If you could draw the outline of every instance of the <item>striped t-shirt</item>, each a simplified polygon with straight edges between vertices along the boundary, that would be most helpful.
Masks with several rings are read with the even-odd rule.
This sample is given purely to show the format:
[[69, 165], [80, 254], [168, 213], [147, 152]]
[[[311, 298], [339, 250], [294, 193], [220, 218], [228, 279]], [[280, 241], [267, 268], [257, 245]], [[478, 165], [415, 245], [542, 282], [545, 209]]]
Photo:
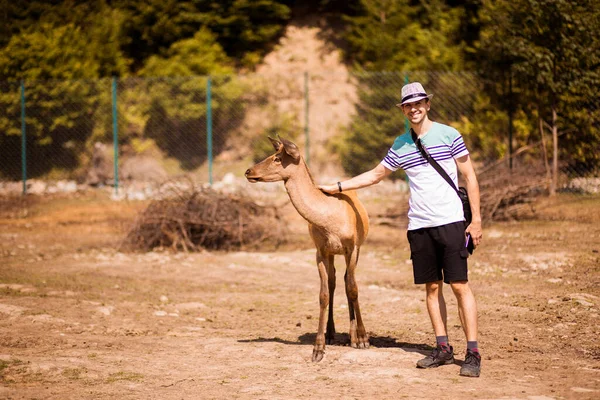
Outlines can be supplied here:
[[[404, 170], [409, 180], [410, 195], [408, 217], [409, 221], [408, 230], [439, 226], [464, 220], [462, 204], [454, 189], [448, 183], [426, 160], [418, 150], [409, 132], [397, 137], [381, 164], [393, 171], [400, 168]], [[432, 157], [447, 172], [457, 187], [457, 167], [454, 159], [461, 157], [469, 153], [459, 132], [450, 126], [434, 122], [430, 130], [421, 137], [421, 141]]]

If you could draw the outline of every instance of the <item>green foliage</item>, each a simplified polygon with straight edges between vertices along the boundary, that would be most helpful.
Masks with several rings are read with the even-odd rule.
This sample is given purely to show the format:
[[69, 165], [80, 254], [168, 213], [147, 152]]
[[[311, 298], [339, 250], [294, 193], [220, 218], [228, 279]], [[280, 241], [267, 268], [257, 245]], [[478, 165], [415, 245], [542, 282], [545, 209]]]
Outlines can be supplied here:
[[203, 25], [203, 16], [197, 8], [196, 3], [192, 1], [162, 0], [117, 0], [114, 5], [128, 16], [123, 25], [123, 29], [128, 40], [124, 47], [126, 52], [134, 60], [134, 69], [141, 67], [146, 59], [154, 55], [159, 55], [176, 42], [183, 39], [192, 37]]
[[[40, 16], [40, 21], [33, 25], [21, 27], [18, 33], [12, 35], [4, 47], [0, 49], [0, 80], [23, 79], [29, 80], [98, 78], [106, 76], [127, 74], [129, 61], [120, 50], [121, 38], [120, 26], [124, 16], [119, 12], [106, 7], [100, 7], [93, 16], [83, 14], [88, 10], [84, 4], [73, 8], [68, 14], [66, 5], [56, 5], [52, 12], [45, 7], [41, 7], [49, 13]], [[61, 20], [61, 12], [69, 16], [67, 20]], [[78, 20], [75, 16], [82, 18]]]
[[223, 0], [218, 2], [208, 1], [202, 8], [205, 13], [205, 25], [215, 32], [227, 54], [235, 58], [243, 60], [248, 63], [256, 62], [257, 58], [253, 54], [264, 55], [269, 46], [283, 31], [285, 25], [291, 16], [291, 9], [282, 2], [271, 0]]
[[104, 23], [98, 18], [94, 21], [95, 16], [106, 17], [102, 13], [108, 8], [105, 1], [101, 0], [92, 2], [84, 0], [70, 0], [66, 1], [54, 0], [50, 1], [30, 0], [22, 0], [18, 1], [6, 0], [0, 0], [0, 42], [0, 48], [6, 45], [12, 36], [25, 32], [30, 32], [37, 29], [37, 27], [44, 24], [56, 27], [61, 25], [74, 24], [82, 28], [89, 26], [95, 23]]
[[165, 57], [154, 55], [147, 59], [145, 66], [139, 73], [143, 76], [161, 76], [178, 77], [198, 75], [223, 74], [233, 73], [233, 69], [227, 66], [231, 61], [217, 42], [215, 37], [208, 29], [204, 28], [197, 32], [191, 39], [183, 39], [177, 42], [173, 43], [166, 53]]
[[[82, 29], [72, 24], [54, 27], [48, 23], [43, 23], [34, 31], [14, 35], [3, 49], [0, 49], [0, 76], [5, 79], [12, 78], [26, 79], [25, 90], [27, 113], [27, 142], [30, 158], [39, 160], [30, 170], [32, 174], [40, 174], [49, 170], [52, 163], [57, 161], [57, 155], [65, 168], [75, 168], [78, 163], [78, 153], [93, 129], [90, 123], [90, 118], [98, 108], [99, 99], [94, 97], [96, 84], [79, 81], [64, 81], [63, 79], [97, 78], [103, 67], [98, 57], [101, 53]], [[0, 115], [0, 126], [4, 135], [21, 135], [20, 119], [14, 117], [20, 114], [20, 97], [11, 92], [0, 94], [0, 107], [11, 111]], [[15, 144], [14, 140], [6, 137], [5, 142]], [[68, 98], [68, 109], [64, 100]], [[44, 81], [50, 79], [57, 80], [52, 82]]]
[[[157, 76], [173, 77], [173, 79], [160, 78], [150, 79], [136, 86], [135, 94], [130, 94], [141, 107], [144, 123], [141, 131], [153, 140], [166, 154], [179, 160], [183, 169], [194, 169], [204, 162], [206, 155], [206, 140], [204, 135], [206, 131], [207, 99], [207, 75], [212, 75], [211, 84], [213, 123], [215, 129], [219, 129], [233, 109], [239, 108], [238, 99], [246, 89], [239, 81], [226, 74], [232, 72], [231, 61], [217, 42], [215, 36], [207, 29], [203, 28], [190, 39], [183, 39], [172, 44], [163, 57], [151, 56], [140, 73], [148, 77]], [[215, 152], [219, 151], [227, 139], [227, 135], [218, 135], [214, 139]]]
[[[40, 176], [50, 171], [53, 167], [74, 170], [80, 165], [80, 156], [85, 153], [87, 143], [97, 123], [103, 120], [101, 114], [110, 110], [110, 86], [109, 80], [97, 81], [71, 80], [73, 81], [29, 81], [25, 83], [27, 148], [28, 158], [35, 161], [28, 169], [30, 176]], [[0, 106], [11, 111], [0, 115], [0, 126], [4, 133], [0, 143], [7, 145], [7, 153], [20, 154], [21, 121], [16, 110], [20, 110], [20, 93], [14, 89], [0, 94]], [[18, 176], [17, 171], [5, 171], [1, 172], [14, 178]]]
[[462, 67], [462, 47], [457, 37], [457, 33], [463, 11], [460, 7], [450, 8], [441, 0], [415, 3], [409, 0], [360, 0], [361, 11], [358, 15], [345, 17], [348, 24], [346, 38], [350, 45], [348, 57], [364, 69], [383, 71], [422, 70], [455, 70]]
[[[112, 132], [110, 81], [97, 78], [121, 77], [119, 91], [119, 130], [122, 143], [148, 136], [164, 153], [179, 160], [185, 170], [194, 168], [204, 161], [206, 146], [206, 79], [197, 76], [212, 75], [213, 121], [215, 132], [235, 132], [245, 112], [244, 102], [262, 89], [232, 77], [236, 67], [255, 67], [278, 38], [291, 17], [290, 0], [118, 0], [18, 1], [0, 0], [0, 109], [0, 147], [18, 155], [21, 133], [19, 79], [26, 82], [28, 149], [36, 160], [37, 174], [47, 173], [55, 160], [62, 159], [62, 167], [74, 169], [82, 162], [82, 156], [95, 140], [109, 140]], [[346, 171], [353, 174], [372, 168], [382, 158], [396, 136], [405, 131], [404, 115], [395, 106], [406, 77], [423, 82], [427, 90], [434, 93], [432, 119], [458, 127], [472, 151], [484, 160], [505, 155], [509, 110], [514, 120], [514, 145], [518, 147], [540, 140], [538, 117], [550, 123], [553, 111], [557, 112], [561, 156], [572, 163], [589, 168], [600, 163], [600, 106], [597, 95], [600, 90], [600, 3], [593, 0], [468, 0], [464, 1], [360, 0], [319, 0], [302, 3], [305, 8], [329, 17], [343, 14], [343, 26], [333, 34], [346, 41], [346, 59], [360, 70], [407, 71], [406, 73], [357, 74], [360, 103], [351, 126], [337, 145]], [[485, 87], [466, 73], [442, 74], [471, 66], [480, 71]], [[228, 135], [215, 136], [215, 152], [224, 146]], [[291, 129], [283, 120], [269, 128], [273, 132]], [[19, 170], [15, 168], [0, 173], [17, 177]], [[134, 75], [149, 78], [144, 82], [128, 77]], [[255, 158], [263, 150], [255, 148]]]
[[17, 2], [9, 0], [0, 0], [0, 26], [0, 48], [4, 47], [10, 40], [13, 35], [17, 34], [26, 27], [31, 26], [39, 21], [40, 16], [48, 12], [54, 6], [45, 1], [21, 1]]
[[[44, 1], [26, 0], [15, 2], [0, 0], [0, 49], [5, 47], [12, 41], [12, 52], [18, 47], [19, 52], [16, 64], [22, 66], [21, 70], [8, 69], [0, 79], [21, 79], [33, 75], [19, 72], [31, 68], [27, 64], [37, 65], [39, 60], [39, 49], [32, 45], [32, 40], [40, 36], [41, 41], [38, 47], [48, 49], [50, 53], [67, 52], [66, 59], [78, 54], [78, 60], [82, 65], [75, 68], [69, 77], [53, 71], [44, 71], [51, 63], [39, 65], [37, 76], [52, 75], [63, 78], [85, 78], [81, 73], [84, 65], [88, 63], [87, 76], [106, 77], [113, 75], [121, 76], [136, 72], [147, 63], [151, 56], [163, 57], [174, 43], [193, 38], [199, 31], [208, 30], [215, 34], [215, 39], [227, 55], [243, 65], [253, 66], [259, 61], [281, 33], [291, 14], [289, 7], [283, 2], [271, 0], [228, 0], [217, 2], [206, 0], [124, 0], [91, 2], [82, 0], [56, 1]], [[68, 64], [63, 67], [57, 64], [63, 71], [71, 71], [72, 65]], [[87, 44], [86, 49], [81, 49], [80, 42]], [[67, 49], [75, 44], [75, 50]], [[44, 35], [55, 40], [47, 40]], [[16, 36], [26, 36], [15, 40]], [[5, 70], [1, 62], [0, 69]]]
[[[53, 163], [67, 169], [75, 169], [79, 164], [79, 157], [96, 127], [92, 120], [99, 124], [104, 119], [99, 116], [101, 103], [110, 105], [110, 87], [106, 81], [84, 81], [80, 79], [93, 79], [105, 74], [126, 74], [128, 63], [114, 42], [119, 35], [119, 15], [106, 7], [98, 12], [105, 17], [84, 28], [72, 22], [61, 25], [52, 24], [48, 15], [44, 17], [47, 21], [12, 36], [4, 48], [0, 49], [0, 78], [5, 80], [12, 79], [25, 79], [27, 142], [29, 158], [37, 160], [29, 170], [32, 176], [48, 172], [52, 167]], [[20, 106], [20, 96], [3, 92], [0, 96], [0, 108], [12, 110], [0, 115], [0, 126], [4, 135], [21, 135], [20, 119], [15, 117]], [[6, 138], [4, 142], [15, 143], [12, 139]], [[98, 92], [98, 85], [104, 89]]]
[[[206, 158], [207, 77], [191, 76], [176, 78], [149, 78], [145, 79], [131, 78], [121, 83], [127, 87], [120, 101], [124, 106], [121, 110], [122, 122], [121, 139], [127, 142], [142, 138], [148, 138], [154, 141], [164, 154], [179, 161], [181, 169], [191, 170], [202, 164]], [[236, 101], [245, 90], [244, 86], [230, 76], [212, 77], [211, 82], [213, 130], [221, 132], [221, 124], [228, 123], [227, 114], [235, 107], [239, 107]], [[223, 129], [223, 134], [213, 136], [214, 153], [218, 154], [225, 142], [230, 131], [235, 129], [235, 122], [227, 129]]]
[[[535, 0], [519, 0], [515, 1], [485, 1], [481, 10], [482, 29], [479, 50], [485, 75], [494, 78], [497, 83], [490, 85], [491, 91], [505, 109], [522, 110], [535, 109], [537, 113], [529, 112], [529, 131], [538, 131], [537, 115], [547, 122], [551, 121], [553, 111], [558, 113], [558, 131], [578, 130], [578, 135], [568, 135], [561, 139], [562, 155], [576, 163], [599, 162], [600, 158], [596, 149], [600, 146], [598, 127], [600, 120], [600, 105], [596, 99], [600, 86], [600, 41], [596, 32], [600, 29], [600, 4], [592, 0], [539, 2]], [[513, 90], [516, 95], [511, 98], [506, 95], [509, 74], [513, 80]]]
[[97, 77], [98, 64], [94, 59], [87, 46], [87, 40], [82, 34], [81, 29], [71, 24], [55, 28], [47, 24], [42, 24], [37, 30], [30, 33], [24, 33], [13, 36], [5, 48], [0, 51], [0, 76], [1, 80], [16, 79], [26, 79], [30, 80], [47, 79], [58, 79], [91, 78]]
[[124, 29], [130, 41], [126, 46], [127, 53], [135, 60], [135, 68], [140, 67], [146, 59], [154, 55], [160, 55], [175, 43], [192, 37], [204, 27], [215, 33], [217, 40], [229, 57], [248, 62], [257, 62], [256, 54], [262, 55], [281, 32], [290, 15], [290, 9], [282, 3], [271, 0], [252, 1], [248, 0], [225, 0], [217, 2], [206, 0], [187, 1], [167, 0], [123, 0], [115, 2], [115, 6], [128, 14]]
[[3, 111], [0, 115], [0, 140], [1, 158], [4, 162], [0, 164], [0, 178], [9, 178], [18, 179], [21, 173], [20, 169], [21, 165], [20, 154], [21, 156], [20, 117], [21, 110], [20, 103], [20, 85], [16, 82], [0, 82], [0, 106]]
[[293, 114], [284, 114], [278, 118], [274, 118], [277, 122], [270, 126], [254, 140], [252, 142], [252, 159], [256, 164], [274, 153], [274, 149], [272, 143], [267, 139], [268, 137], [275, 138], [279, 137], [288, 138], [294, 138], [298, 132], [297, 119]]
[[505, 155], [507, 149], [505, 137], [507, 137], [508, 119], [506, 112], [499, 110], [491, 104], [489, 97], [483, 94], [479, 94], [474, 105], [474, 112], [471, 116], [464, 115], [457, 121], [452, 124], [463, 136], [466, 143], [469, 149], [477, 149], [477, 159], [482, 161], [493, 160], [497, 160]]
[[[109, 140], [112, 134], [110, 83], [73, 81], [73, 79], [91, 79], [109, 75], [127, 75], [130, 62], [121, 49], [126, 41], [123, 37], [122, 27], [131, 14], [122, 9], [108, 7], [103, 3], [92, 6], [85, 3], [43, 4], [31, 2], [30, 10], [43, 10], [28, 15], [28, 21], [38, 21], [37, 25], [12, 27], [16, 32], [0, 52], [0, 79], [26, 79], [27, 145], [30, 159], [36, 159], [35, 167], [28, 170], [30, 177], [48, 173], [53, 165], [59, 168], [75, 169], [84, 161], [79, 154], [87, 154], [94, 141]], [[168, 155], [179, 159], [185, 168], [194, 168], [203, 161], [206, 153], [206, 78], [187, 78], [168, 81], [153, 79], [124, 91], [119, 102], [119, 124], [120, 140], [125, 143], [137, 135], [148, 134]], [[214, 34], [208, 28], [202, 28], [188, 37], [174, 42], [160, 54], [153, 55], [146, 60], [140, 73], [146, 76], [174, 76], [184, 77], [233, 73], [233, 62], [225, 53]], [[11, 112], [0, 114], [0, 125], [3, 129], [0, 141], [5, 149], [10, 144], [11, 154], [19, 154], [20, 142], [4, 135], [20, 135], [20, 97], [17, 85], [9, 89], [0, 91], [0, 105]], [[229, 77], [213, 78], [213, 108], [215, 128], [223, 123], [228, 110], [236, 106], [236, 100], [245, 89]], [[19, 164], [13, 162], [4, 173], [17, 178]], [[215, 153], [226, 139], [226, 135], [215, 138]], [[103, 86], [103, 91], [96, 91], [95, 85]], [[184, 29], [180, 35], [190, 33]], [[132, 82], [121, 81], [126, 85]]]

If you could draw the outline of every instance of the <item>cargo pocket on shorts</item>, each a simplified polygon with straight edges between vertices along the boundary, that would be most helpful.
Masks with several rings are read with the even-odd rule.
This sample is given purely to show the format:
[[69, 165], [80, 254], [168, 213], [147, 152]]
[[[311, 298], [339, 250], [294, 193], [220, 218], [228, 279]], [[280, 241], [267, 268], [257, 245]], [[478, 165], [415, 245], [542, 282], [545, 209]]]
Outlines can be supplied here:
[[407, 231], [407, 238], [409, 243], [410, 251], [410, 259], [413, 260], [415, 255], [422, 250], [423, 244], [423, 238], [418, 236], [423, 234], [423, 232], [419, 230], [413, 231]]

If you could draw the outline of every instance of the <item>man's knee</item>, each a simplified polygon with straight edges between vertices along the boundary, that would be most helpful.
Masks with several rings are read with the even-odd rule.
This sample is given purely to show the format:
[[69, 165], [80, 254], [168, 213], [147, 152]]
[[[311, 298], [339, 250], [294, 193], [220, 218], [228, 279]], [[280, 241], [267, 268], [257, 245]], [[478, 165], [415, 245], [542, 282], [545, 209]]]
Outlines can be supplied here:
[[441, 281], [438, 281], [426, 283], [426, 290], [427, 294], [437, 294], [440, 289], [443, 283], [443, 281], [439, 280]]
[[471, 292], [470, 288], [468, 284], [468, 281], [456, 281], [450, 283], [451, 288], [456, 296], [465, 296], [470, 294]]

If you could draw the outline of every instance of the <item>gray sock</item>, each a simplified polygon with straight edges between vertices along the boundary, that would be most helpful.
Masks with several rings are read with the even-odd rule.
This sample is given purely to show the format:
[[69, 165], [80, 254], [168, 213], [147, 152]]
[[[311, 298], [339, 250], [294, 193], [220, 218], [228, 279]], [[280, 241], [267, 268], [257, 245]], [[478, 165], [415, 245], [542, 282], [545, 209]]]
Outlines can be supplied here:
[[478, 352], [478, 342], [476, 341], [467, 341], [467, 349], [472, 351], [474, 352]]
[[436, 341], [438, 346], [443, 346], [441, 345], [448, 346], [449, 346], [449, 343], [448, 336], [436, 336]]

